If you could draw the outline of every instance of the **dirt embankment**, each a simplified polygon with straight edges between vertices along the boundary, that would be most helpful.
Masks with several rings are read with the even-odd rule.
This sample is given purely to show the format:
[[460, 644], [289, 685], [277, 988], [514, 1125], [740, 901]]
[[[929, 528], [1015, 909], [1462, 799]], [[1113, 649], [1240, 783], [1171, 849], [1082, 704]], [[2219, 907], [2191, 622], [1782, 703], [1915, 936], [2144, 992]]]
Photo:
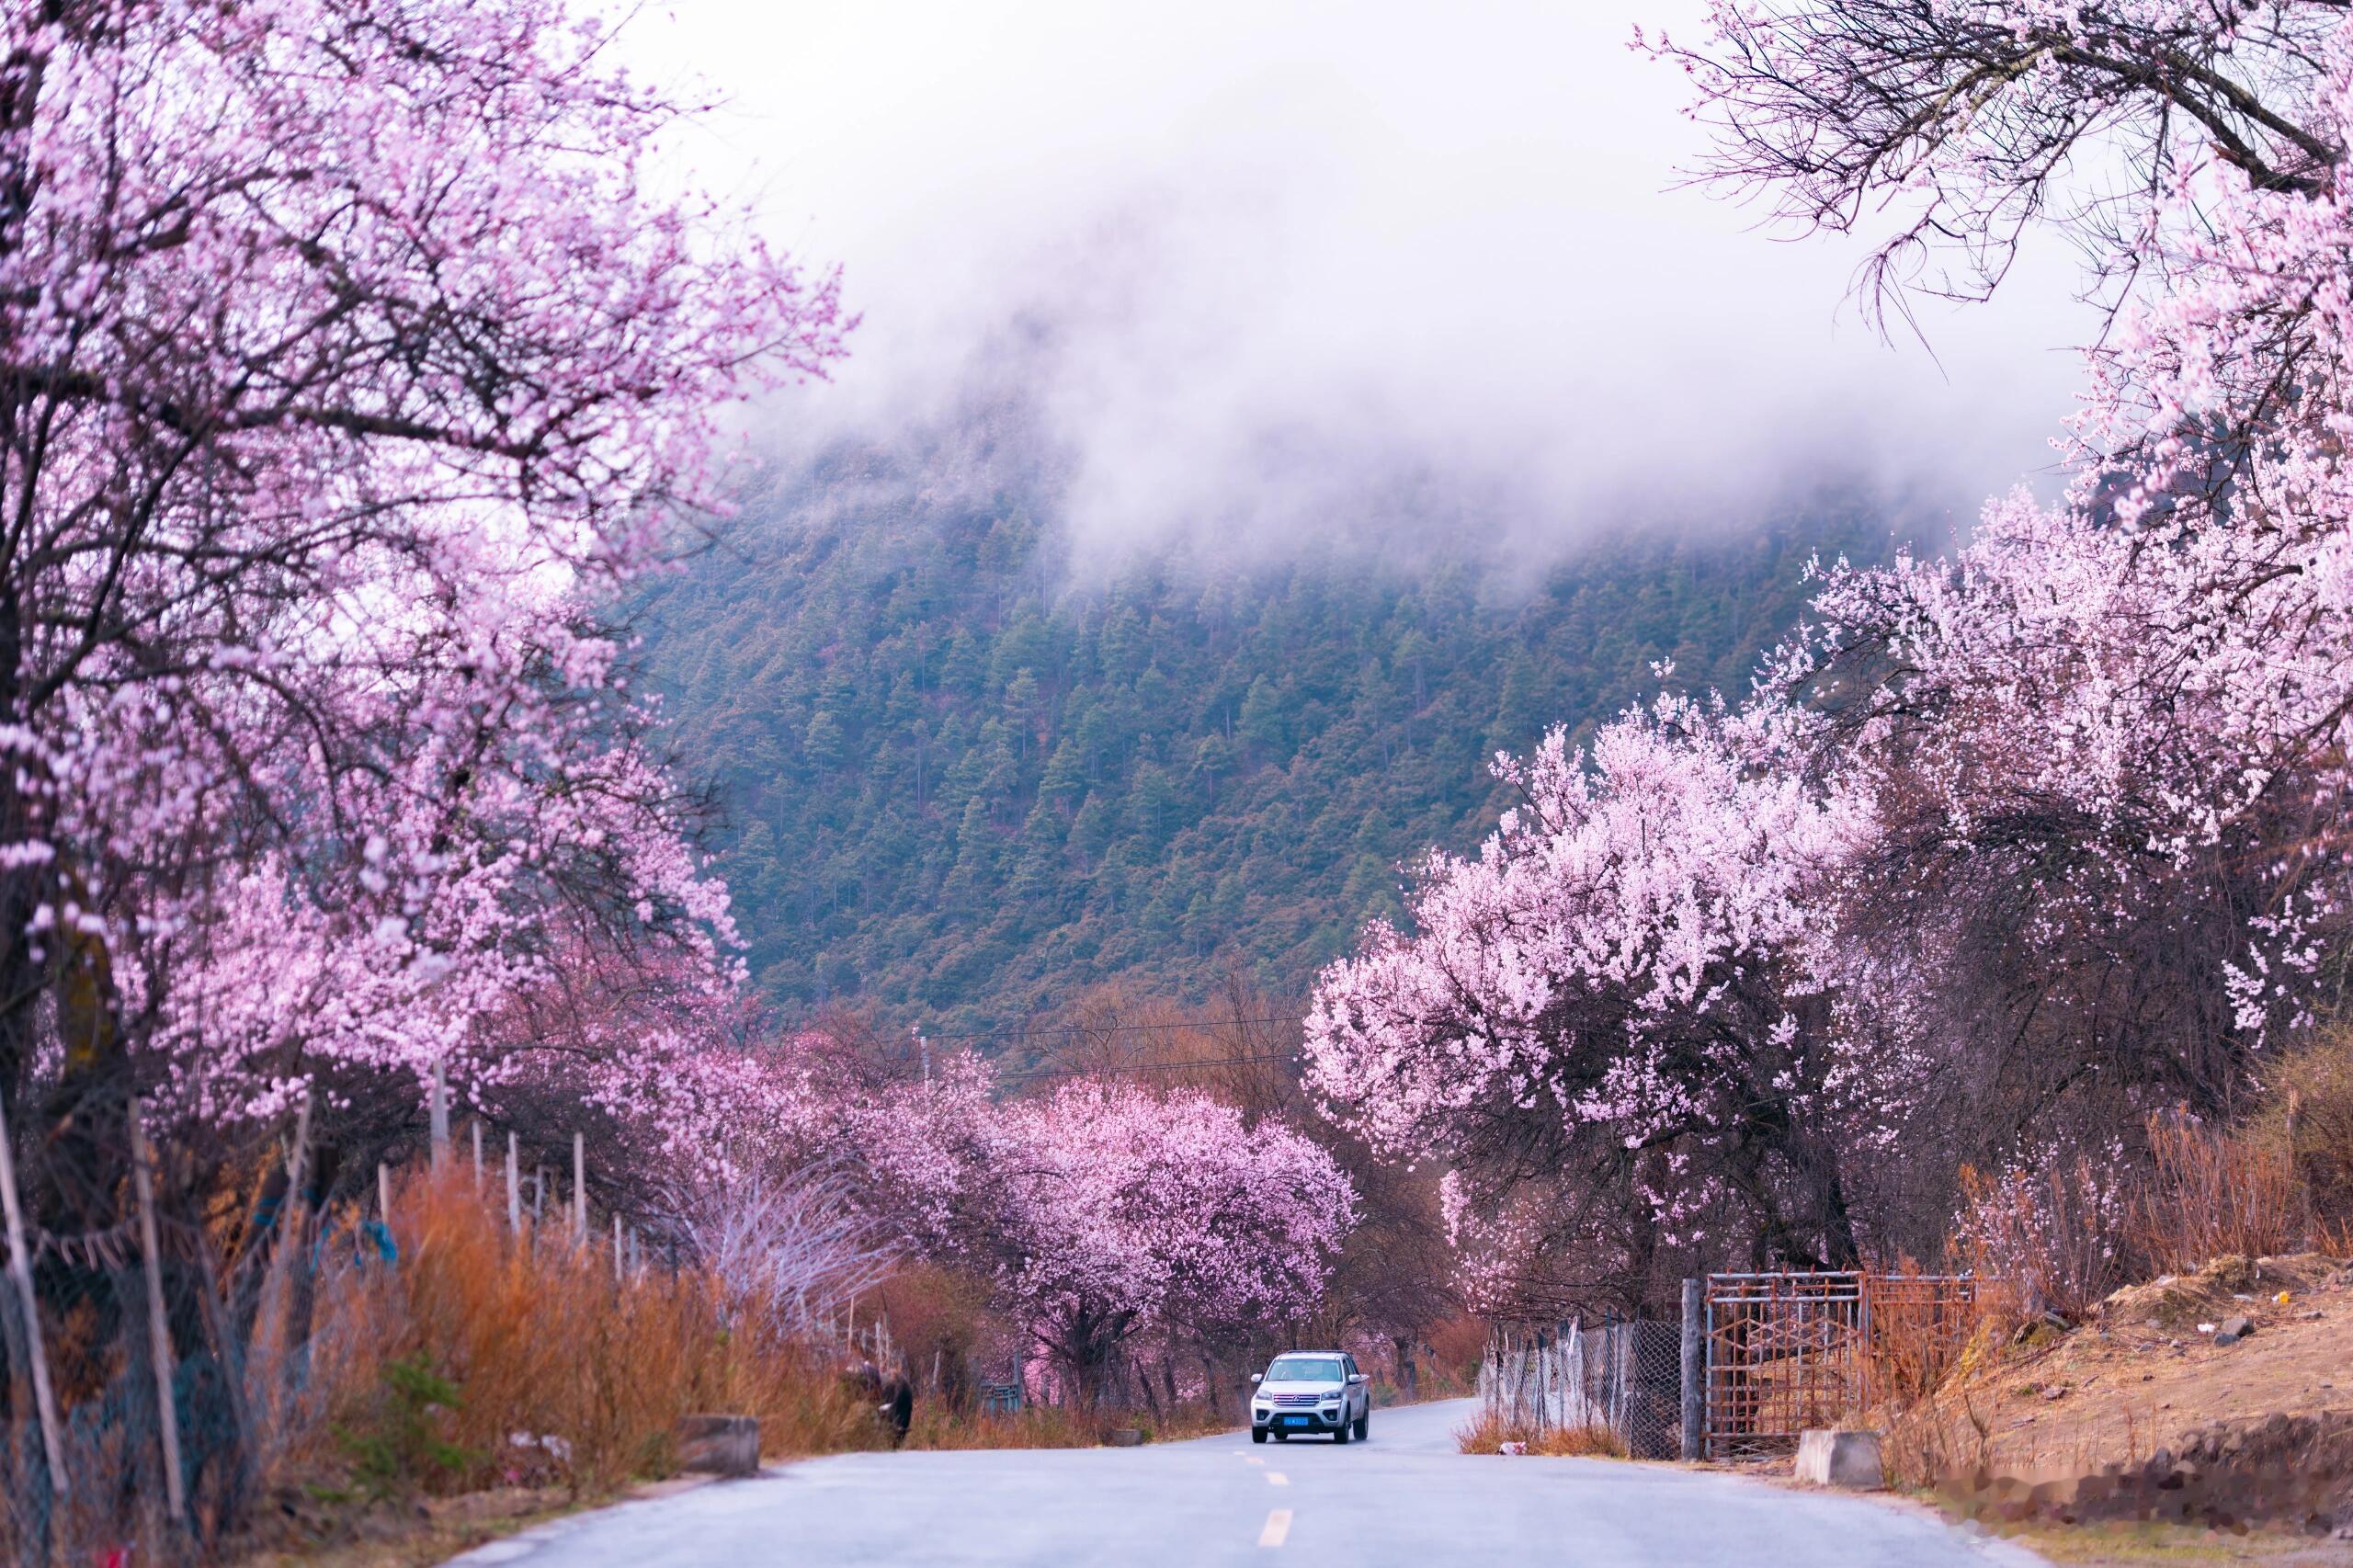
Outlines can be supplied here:
[[1958, 1512], [2026, 1540], [2058, 1562], [2103, 1564], [2260, 1560], [2275, 1568], [2353, 1565], [2353, 1268], [2331, 1257], [2220, 1258], [2201, 1271], [2119, 1290], [2084, 1324], [2038, 1324], [2006, 1346], [1975, 1347], [1935, 1398], [1890, 1422], [1890, 1457], [1900, 1480], [1933, 1483]]
[[[2159, 1449], [2180, 1449], [2190, 1434], [2218, 1423], [2353, 1410], [2353, 1271], [2331, 1258], [2308, 1254], [2260, 1259], [2223, 1258], [2195, 1275], [2167, 1278], [2116, 1292], [2091, 1322], [2067, 1330], [2040, 1328], [1956, 1385], [1943, 1401], [1950, 1440], [1980, 1451], [1949, 1456], [1998, 1473], [2032, 1477], [2082, 1473], [2105, 1464], [2143, 1462]], [[2244, 1335], [2225, 1333], [2244, 1319]]]

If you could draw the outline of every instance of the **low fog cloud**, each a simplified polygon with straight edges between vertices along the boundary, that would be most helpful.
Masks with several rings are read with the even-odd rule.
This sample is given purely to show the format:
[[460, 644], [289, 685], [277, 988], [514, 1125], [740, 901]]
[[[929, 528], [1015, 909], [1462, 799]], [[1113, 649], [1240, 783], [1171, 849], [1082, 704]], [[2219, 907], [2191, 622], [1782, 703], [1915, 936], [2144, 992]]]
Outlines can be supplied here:
[[1699, 150], [1679, 74], [1627, 51], [1631, 24], [1689, 23], [1689, 6], [1495, 1], [1413, 6], [1212, 1], [1172, 7], [1046, 0], [983, 6], [899, 0], [802, 5], [683, 0], [632, 23], [627, 43], [639, 69], [715, 86], [731, 108], [673, 153], [757, 204], [772, 234], [813, 259], [839, 261], [865, 324], [836, 386], [794, 394], [778, 413], [796, 439], [892, 431], [1013, 398], [1062, 458], [1063, 515], [1082, 552], [1100, 561], [1178, 536], [1227, 550], [1295, 550], [1404, 525], [1539, 556], [1638, 521], [1751, 517], [1821, 488], [1862, 483], [1905, 497], [1911, 516], [1969, 516], [1984, 494], [2047, 469], [2078, 374], [2069, 346], [2086, 331], [2063, 256], [2037, 256], [1995, 306], [1923, 313], [1927, 344], [1877, 340], [1845, 299], [1859, 248], [1759, 231], [1759, 213], [1677, 185]]

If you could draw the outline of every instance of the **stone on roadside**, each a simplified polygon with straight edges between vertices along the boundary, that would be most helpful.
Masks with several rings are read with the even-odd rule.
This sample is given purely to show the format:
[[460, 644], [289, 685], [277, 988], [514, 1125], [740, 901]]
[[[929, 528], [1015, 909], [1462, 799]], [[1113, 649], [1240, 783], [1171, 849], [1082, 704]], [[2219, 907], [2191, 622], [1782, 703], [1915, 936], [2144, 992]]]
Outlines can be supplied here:
[[747, 1415], [706, 1414], [680, 1416], [676, 1426], [677, 1458], [681, 1470], [726, 1477], [750, 1476], [758, 1472], [760, 1459], [758, 1418]]
[[1877, 1490], [1883, 1484], [1880, 1438], [1876, 1432], [1861, 1431], [1809, 1430], [1802, 1433], [1794, 1468], [1795, 1478], [1802, 1482], [1847, 1489]]
[[2254, 1325], [2251, 1319], [2244, 1315], [2235, 1315], [2225, 1320], [2218, 1326], [2213, 1342], [2218, 1346], [2228, 1346], [2253, 1334]]

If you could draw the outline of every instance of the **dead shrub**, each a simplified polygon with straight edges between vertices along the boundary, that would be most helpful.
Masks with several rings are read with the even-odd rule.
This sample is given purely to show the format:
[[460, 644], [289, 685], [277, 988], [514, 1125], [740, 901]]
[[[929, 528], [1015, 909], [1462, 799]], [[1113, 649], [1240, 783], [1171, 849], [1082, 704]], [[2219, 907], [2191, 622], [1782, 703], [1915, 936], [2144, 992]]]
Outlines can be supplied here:
[[765, 1451], [785, 1454], [873, 1446], [881, 1439], [869, 1414], [817, 1355], [771, 1335], [742, 1332], [741, 1311], [705, 1273], [651, 1270], [617, 1279], [608, 1250], [574, 1244], [563, 1226], [529, 1226], [516, 1236], [465, 1177], [412, 1179], [396, 1191], [392, 1225], [401, 1260], [364, 1280], [361, 1293], [328, 1303], [329, 1313], [366, 1312], [375, 1333], [373, 1357], [349, 1358], [332, 1373], [336, 1444], [316, 1444], [305, 1458], [314, 1466], [360, 1454], [430, 1453], [423, 1472], [378, 1483], [443, 1494], [511, 1479], [556, 1479], [579, 1493], [604, 1494], [633, 1477], [668, 1472], [676, 1419], [691, 1412], [722, 1411], [759, 1416]]
[[2154, 1172], [2133, 1211], [2135, 1242], [2157, 1268], [2169, 1272], [2188, 1272], [2221, 1256], [2259, 1257], [2297, 1250], [2305, 1228], [2303, 1193], [2285, 1142], [2211, 1129], [2185, 1115], [2151, 1117], [2146, 1128]]
[[1943, 1484], [1953, 1477], [1975, 1473], [1988, 1468], [1991, 1454], [1992, 1418], [1990, 1403], [1964, 1383], [1939, 1397], [1927, 1399], [1895, 1413], [1885, 1422], [1882, 1458], [1888, 1480], [1899, 1488], [1920, 1489]]
[[[1960, 1174], [1964, 1206], [1956, 1224], [1955, 1250], [1977, 1278], [2007, 1281], [2015, 1293], [2008, 1303], [2017, 1322], [2052, 1313], [2077, 1321], [2129, 1277], [2125, 1223], [2130, 1207], [2119, 1184], [2103, 1176], [2087, 1156], [2036, 1175], [2015, 1169], [1994, 1177], [1964, 1165]], [[1989, 1312], [1996, 1305], [1990, 1293], [1984, 1299]]]
[[2268, 1074], [2265, 1101], [2249, 1126], [2252, 1134], [2285, 1151], [2308, 1204], [2313, 1244], [2341, 1257], [2353, 1252], [2353, 1030], [2339, 1028], [2286, 1052]]
[[1949, 1290], [1904, 1290], [1902, 1281], [1925, 1276], [1927, 1271], [1908, 1256], [1879, 1277], [1889, 1284], [1876, 1288], [1870, 1308], [1868, 1376], [1872, 1403], [1905, 1408], [1933, 1394], [1993, 1324], [2016, 1321], [2011, 1291], [2003, 1281], [1976, 1280], [1965, 1297]]
[[967, 1372], [989, 1333], [987, 1282], [933, 1264], [904, 1265], [878, 1289], [874, 1295], [892, 1338], [907, 1359], [909, 1372], [924, 1393], [956, 1411], [969, 1411], [977, 1396]]

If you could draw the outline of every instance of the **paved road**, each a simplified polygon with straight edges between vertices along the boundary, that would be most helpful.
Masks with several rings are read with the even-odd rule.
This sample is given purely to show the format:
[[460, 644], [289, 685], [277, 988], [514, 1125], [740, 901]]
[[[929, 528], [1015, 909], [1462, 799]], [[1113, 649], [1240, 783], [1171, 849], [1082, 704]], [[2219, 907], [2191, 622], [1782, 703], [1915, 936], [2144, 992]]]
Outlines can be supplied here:
[[1470, 1412], [1465, 1401], [1374, 1412], [1371, 1442], [1340, 1449], [1319, 1439], [1258, 1446], [1233, 1436], [1139, 1449], [849, 1455], [791, 1465], [767, 1474], [568, 1518], [474, 1551], [457, 1562], [532, 1568], [653, 1568], [656, 1565], [775, 1564], [811, 1568], [874, 1564], [1164, 1568], [1236, 1562], [1278, 1568], [1288, 1560], [1379, 1568], [1441, 1568], [1452, 1564], [1794, 1568], [1848, 1563], [1863, 1568], [1986, 1568], [2039, 1562], [2010, 1548], [1965, 1537], [1916, 1512], [1848, 1497], [1802, 1493], [1734, 1477], [1602, 1461], [1461, 1456], [1449, 1434]]

